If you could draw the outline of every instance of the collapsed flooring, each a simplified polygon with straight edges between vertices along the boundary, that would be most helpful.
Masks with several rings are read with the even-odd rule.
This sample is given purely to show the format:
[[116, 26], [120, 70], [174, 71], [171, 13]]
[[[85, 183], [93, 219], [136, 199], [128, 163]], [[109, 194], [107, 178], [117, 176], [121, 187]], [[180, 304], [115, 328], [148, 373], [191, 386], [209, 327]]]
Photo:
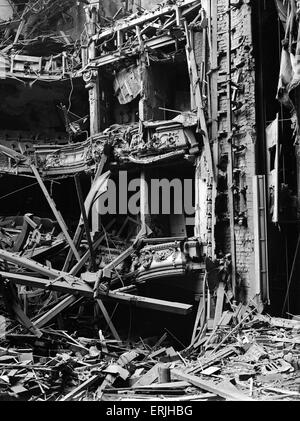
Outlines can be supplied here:
[[231, 311], [224, 312], [220, 320], [211, 333], [196, 335], [188, 347], [183, 348], [171, 332], [167, 332], [161, 337], [141, 338], [135, 344], [108, 339], [100, 329], [98, 338], [87, 338], [49, 327], [41, 329], [37, 335], [22, 333], [19, 328], [11, 329], [2, 338], [0, 352], [0, 400], [60, 401], [172, 401], [176, 402], [191, 401], [225, 400], [230, 401], [279, 400], [290, 401], [299, 400], [300, 370], [300, 321], [273, 318], [259, 314], [255, 306], [244, 306], [240, 305]]

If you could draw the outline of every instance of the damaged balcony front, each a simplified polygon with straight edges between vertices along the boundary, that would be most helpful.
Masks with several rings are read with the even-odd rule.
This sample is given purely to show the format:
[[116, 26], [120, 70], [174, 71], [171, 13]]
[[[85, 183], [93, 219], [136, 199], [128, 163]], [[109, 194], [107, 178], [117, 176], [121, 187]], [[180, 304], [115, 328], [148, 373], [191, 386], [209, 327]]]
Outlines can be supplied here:
[[[207, 136], [205, 108], [207, 101], [207, 46], [205, 14], [199, 2], [187, 1], [116, 21], [115, 26], [102, 29], [102, 18], [96, 6], [85, 6], [86, 28], [82, 36], [82, 70], [75, 66], [67, 73], [64, 66], [59, 73], [58, 80], [50, 84], [54, 106], [41, 108], [36, 113], [38, 120], [42, 112], [58, 118], [61, 131], [48, 132], [38, 138], [24, 141], [25, 131], [20, 135], [9, 130], [3, 133], [1, 171], [3, 177], [27, 179], [34, 176], [45, 211], [44, 215], [34, 215], [34, 206], [27, 210], [24, 217], [2, 219], [4, 251], [0, 251], [2, 259], [9, 263], [9, 271], [3, 270], [0, 275], [18, 284], [83, 295], [96, 300], [115, 337], [119, 337], [104, 307], [103, 300], [112, 299], [118, 302], [180, 315], [190, 314], [194, 305], [205, 292], [205, 256], [212, 256], [213, 244], [212, 213], [212, 164]], [[31, 96], [24, 105], [42, 99], [50, 80], [42, 60], [37, 71], [35, 61], [19, 55], [10, 57], [11, 77], [3, 83], [16, 88], [16, 83], [29, 83]], [[153, 179], [169, 185], [170, 212], [165, 214], [151, 205], [164, 190], [147, 190]], [[120, 202], [120, 192], [127, 188], [124, 176], [139, 189], [138, 212], [133, 213]], [[183, 185], [190, 180], [194, 208], [186, 214], [184, 206], [185, 190], [176, 195], [176, 183]], [[110, 183], [118, 188], [116, 203], [105, 215], [102, 208], [111, 207], [109, 189]], [[54, 268], [49, 270], [45, 264], [50, 256]], [[87, 114], [80, 106], [84, 99], [89, 108]], [[15, 274], [16, 265], [25, 269], [23, 273]], [[60, 98], [67, 89], [68, 104]], [[69, 201], [80, 205], [75, 212]], [[174, 213], [178, 202], [183, 211]], [[80, 222], [76, 225], [76, 216], [81, 213]], [[129, 191], [127, 199], [132, 200], [133, 193]], [[64, 190], [68, 196], [68, 204], [64, 199]], [[69, 235], [69, 229], [73, 229], [74, 235]], [[11, 78], [20, 78], [21, 82], [16, 81]]]

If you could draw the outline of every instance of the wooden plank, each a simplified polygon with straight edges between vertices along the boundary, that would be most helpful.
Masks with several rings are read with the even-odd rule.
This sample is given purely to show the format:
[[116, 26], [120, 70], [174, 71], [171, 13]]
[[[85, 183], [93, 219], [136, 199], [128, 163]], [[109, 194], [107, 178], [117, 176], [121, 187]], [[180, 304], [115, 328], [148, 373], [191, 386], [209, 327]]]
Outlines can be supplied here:
[[[94, 295], [92, 288], [78, 278], [73, 277], [66, 274], [66, 279], [61, 277], [65, 275], [62, 272], [59, 277], [50, 281], [49, 280], [21, 274], [17, 274], [1, 271], [0, 272], [0, 276], [17, 284], [46, 289], [73, 294], [79, 293], [80, 295], [92, 298]], [[184, 315], [188, 314], [192, 309], [192, 305], [185, 304], [132, 295], [113, 291], [108, 292], [108, 293], [100, 291], [100, 294], [105, 298], [113, 299], [121, 303], [133, 305], [137, 307], [146, 308], [154, 310], [167, 312]], [[0, 257], [3, 251], [0, 251]], [[51, 275], [54, 279], [53, 273]], [[69, 276], [69, 283], [67, 280]]]
[[204, 393], [200, 395], [187, 395], [185, 396], [168, 398], [158, 399], [160, 401], [172, 401], [176, 402], [195, 401], [201, 401], [216, 398], [216, 395], [211, 393]]
[[158, 389], [156, 390], [163, 389], [177, 389], [186, 388], [190, 387], [190, 383], [185, 381], [171, 381], [173, 382], [163, 383], [154, 384], [146, 385], [142, 385], [138, 386], [138, 389], [146, 389], [153, 390]]
[[225, 285], [223, 282], [220, 282], [217, 291], [217, 300], [216, 304], [214, 321], [213, 328], [215, 330], [219, 323], [222, 315], [223, 305], [224, 301]]
[[[41, 288], [66, 293], [73, 294], [77, 293], [81, 295], [89, 298], [93, 298], [93, 289], [86, 284], [82, 282], [74, 282], [73, 285], [64, 280], [60, 279], [53, 281], [49, 281], [49, 279], [40, 278], [26, 275], [0, 271], [0, 276], [16, 284], [28, 286], [35, 288]], [[78, 281], [81, 279], [74, 278]], [[54, 282], [52, 284], [49, 282]]]
[[55, 203], [52, 198], [51, 198], [45, 185], [37, 169], [34, 165], [30, 165], [31, 168], [44, 194], [53, 213], [54, 214], [59, 225], [62, 230], [65, 237], [72, 250], [77, 261], [79, 261], [80, 257], [78, 252], [70, 236], [66, 225], [60, 213], [57, 209]]
[[197, 334], [197, 330], [202, 330], [203, 326], [203, 319], [202, 322], [199, 326], [199, 324], [200, 320], [204, 313], [205, 307], [205, 297], [202, 296], [200, 299], [196, 317], [194, 327], [191, 341], [191, 345], [194, 344]]
[[59, 400], [62, 401], [69, 401], [73, 398], [78, 394], [83, 391], [87, 389], [95, 383], [97, 382], [100, 377], [100, 374], [95, 374], [97, 375], [94, 375], [83, 383], [77, 387], [61, 399]]
[[186, 381], [199, 388], [206, 391], [222, 397], [227, 400], [242, 401], [254, 401], [244, 394], [238, 391], [239, 390], [228, 381], [223, 382], [217, 385], [209, 381], [205, 381], [198, 377], [191, 375], [185, 373], [181, 371], [173, 369], [171, 374], [176, 378], [180, 380]]
[[75, 296], [71, 295], [64, 299], [50, 310], [47, 312], [34, 322], [34, 325], [39, 328], [41, 328], [44, 326], [51, 320], [76, 301], [77, 299]]
[[19, 266], [24, 267], [35, 272], [53, 279], [63, 275], [63, 272], [50, 268], [44, 265], [38, 263], [32, 260], [25, 257], [22, 257], [16, 254], [11, 253], [0, 249], [0, 259], [4, 259], [3, 260], [8, 262], [13, 263]]
[[94, 271], [96, 270], [96, 266], [94, 252], [91, 236], [88, 219], [84, 204], [83, 195], [79, 177], [80, 176], [76, 175], [74, 177], [77, 193], [79, 203], [82, 217], [84, 222], [84, 227], [87, 240], [88, 244], [91, 263], [91, 270]]
[[121, 341], [120, 337], [118, 334], [117, 330], [116, 330], [114, 325], [102, 301], [103, 300], [98, 299], [96, 300], [105, 319], [110, 329], [113, 336], [116, 340]]
[[[223, 323], [226, 318], [228, 321], [228, 311], [227, 311], [223, 313], [220, 320], [219, 321], [215, 326], [211, 334], [207, 340], [204, 345], [205, 349], [208, 346], [218, 329]], [[230, 318], [230, 320], [232, 316], [231, 314]]]
[[191, 305], [168, 301], [151, 298], [132, 295], [123, 293], [119, 293], [112, 291], [107, 293], [101, 293], [105, 296], [106, 294], [109, 298], [113, 298], [120, 302], [126, 302], [131, 304], [137, 307], [141, 307], [159, 311], [168, 312], [176, 314], [185, 315], [189, 314], [192, 310], [193, 306]]

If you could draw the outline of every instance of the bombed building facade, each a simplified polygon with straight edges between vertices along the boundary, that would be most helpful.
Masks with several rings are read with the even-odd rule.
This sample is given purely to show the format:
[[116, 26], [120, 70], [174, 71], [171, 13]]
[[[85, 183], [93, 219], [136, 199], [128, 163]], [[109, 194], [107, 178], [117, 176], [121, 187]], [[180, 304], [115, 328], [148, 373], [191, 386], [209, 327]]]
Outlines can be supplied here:
[[[122, 1], [0, 0], [0, 173], [1, 197], [0, 276], [5, 285], [16, 285], [26, 313], [16, 311], [22, 322], [37, 330], [83, 298], [95, 312], [95, 317], [107, 323], [114, 338], [119, 340], [118, 325], [128, 325], [128, 307], [133, 331], [135, 319], [170, 324], [175, 320], [182, 324], [188, 336], [197, 335], [201, 329], [213, 327], [220, 320], [224, 306], [252, 303], [277, 315], [299, 314], [299, 186], [299, 114], [298, 110], [299, 68], [299, 5], [297, 1], [214, 0]], [[66, 294], [54, 309], [32, 323], [26, 315], [30, 310], [30, 292], [37, 290], [49, 294]]]

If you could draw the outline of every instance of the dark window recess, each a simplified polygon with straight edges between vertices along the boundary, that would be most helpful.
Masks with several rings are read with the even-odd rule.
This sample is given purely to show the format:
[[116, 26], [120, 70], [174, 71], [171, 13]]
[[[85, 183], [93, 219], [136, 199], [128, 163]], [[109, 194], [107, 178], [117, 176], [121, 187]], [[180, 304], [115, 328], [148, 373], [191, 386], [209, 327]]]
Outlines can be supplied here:
[[275, 168], [275, 163], [277, 148], [275, 144], [273, 147], [269, 148], [270, 167], [270, 169], [272, 172]]

